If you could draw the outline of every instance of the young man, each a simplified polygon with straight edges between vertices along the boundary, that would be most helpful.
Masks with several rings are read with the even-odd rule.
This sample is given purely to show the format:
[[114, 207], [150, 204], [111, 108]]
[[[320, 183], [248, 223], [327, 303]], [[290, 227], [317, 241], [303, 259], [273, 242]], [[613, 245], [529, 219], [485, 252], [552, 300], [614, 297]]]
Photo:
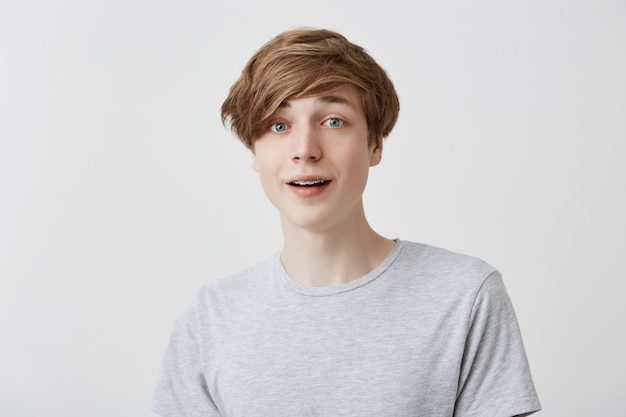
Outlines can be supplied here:
[[265, 193], [279, 211], [284, 239], [282, 251], [265, 262], [228, 277], [210, 281], [185, 308], [175, 325], [153, 401], [153, 410], [164, 417], [203, 416], [290, 416], [411, 416], [434, 417], [454, 416], [507, 417], [531, 414], [541, 408], [532, 382], [515, 315], [498, 271], [480, 260], [423, 244], [385, 238], [374, 231], [365, 218], [362, 199], [369, 168], [380, 163], [383, 140], [393, 129], [399, 110], [397, 95], [384, 70], [360, 47], [332, 31], [307, 29], [284, 32], [267, 43], [251, 58], [223, 105], [222, 117], [250, 150]]

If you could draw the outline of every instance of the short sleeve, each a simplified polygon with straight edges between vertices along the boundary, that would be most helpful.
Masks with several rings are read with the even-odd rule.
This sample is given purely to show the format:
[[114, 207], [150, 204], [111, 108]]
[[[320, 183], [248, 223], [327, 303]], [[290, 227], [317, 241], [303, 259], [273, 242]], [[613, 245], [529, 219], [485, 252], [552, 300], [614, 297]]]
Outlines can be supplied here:
[[164, 417], [219, 417], [219, 413], [208, 392], [203, 370], [202, 361], [203, 350], [200, 341], [200, 326], [194, 302], [190, 301], [183, 309], [175, 323], [163, 361], [161, 370], [152, 401], [152, 411]]
[[462, 363], [454, 417], [507, 417], [529, 415], [542, 409], [534, 387], [517, 320], [511, 302], [499, 273], [495, 271], [485, 280], [477, 294], [469, 321], [468, 332]]

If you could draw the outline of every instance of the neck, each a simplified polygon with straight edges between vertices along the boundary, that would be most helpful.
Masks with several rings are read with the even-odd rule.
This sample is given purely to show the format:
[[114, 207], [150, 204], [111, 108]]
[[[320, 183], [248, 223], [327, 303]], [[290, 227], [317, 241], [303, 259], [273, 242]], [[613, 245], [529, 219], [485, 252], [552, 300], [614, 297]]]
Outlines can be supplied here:
[[312, 230], [301, 228], [283, 221], [284, 248], [281, 254], [281, 261], [290, 277], [301, 284], [314, 287], [323, 287], [344, 284], [365, 275], [381, 263], [395, 245], [394, 241], [385, 238], [373, 231], [363, 215], [326, 230]]

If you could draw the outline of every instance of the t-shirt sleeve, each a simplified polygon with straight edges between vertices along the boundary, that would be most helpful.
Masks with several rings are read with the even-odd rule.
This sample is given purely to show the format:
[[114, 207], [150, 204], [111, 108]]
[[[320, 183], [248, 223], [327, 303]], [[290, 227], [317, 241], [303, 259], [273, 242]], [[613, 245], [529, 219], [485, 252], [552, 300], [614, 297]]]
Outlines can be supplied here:
[[183, 309], [175, 323], [163, 361], [159, 378], [152, 399], [152, 411], [164, 417], [220, 417], [219, 413], [209, 394], [203, 370], [203, 349], [200, 340], [200, 324], [197, 310], [192, 299]]
[[499, 272], [494, 272], [485, 280], [477, 294], [471, 313], [464, 355], [462, 363], [454, 417], [508, 417], [529, 415], [542, 409], [534, 387], [516, 316]]

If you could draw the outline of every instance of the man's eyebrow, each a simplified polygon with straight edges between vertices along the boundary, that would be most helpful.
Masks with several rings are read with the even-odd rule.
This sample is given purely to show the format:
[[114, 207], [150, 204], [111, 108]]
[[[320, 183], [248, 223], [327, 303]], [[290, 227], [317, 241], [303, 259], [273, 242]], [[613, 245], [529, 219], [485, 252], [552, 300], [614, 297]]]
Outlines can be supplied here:
[[318, 97], [316, 101], [323, 103], [338, 103], [347, 105], [351, 107], [354, 107], [353, 103], [345, 97], [336, 95], [326, 95]]
[[336, 103], [343, 104], [353, 109], [357, 109], [357, 107], [354, 103], [343, 96], [338, 96], [334, 95], [330, 94], [332, 95], [323, 96], [319, 96], [317, 99], [318, 102], [323, 103]]
[[[316, 98], [316, 101], [322, 103], [335, 103], [344, 104], [351, 107], [355, 107], [353, 103], [345, 97], [337, 95], [324, 95]], [[281, 102], [278, 108], [287, 108], [291, 107], [289, 100], [284, 100], [286, 101]]]

